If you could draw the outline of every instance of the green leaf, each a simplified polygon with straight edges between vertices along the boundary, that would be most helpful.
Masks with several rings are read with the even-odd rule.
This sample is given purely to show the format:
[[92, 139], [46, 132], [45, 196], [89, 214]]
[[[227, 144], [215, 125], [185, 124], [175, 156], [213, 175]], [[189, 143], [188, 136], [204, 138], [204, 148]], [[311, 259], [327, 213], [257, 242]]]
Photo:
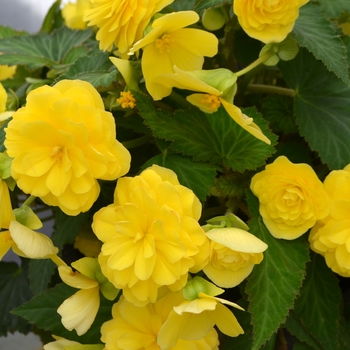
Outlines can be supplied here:
[[320, 61], [315, 60], [313, 56], [304, 49], [301, 49], [296, 59], [287, 63], [281, 62], [280, 67], [284, 77], [288, 83], [296, 92], [294, 104], [294, 110], [301, 134], [309, 144], [311, 149], [319, 153], [321, 160], [325, 163], [332, 169], [339, 169], [350, 163], [350, 149], [349, 145], [350, 127], [350, 116], [349, 112], [350, 98], [350, 88], [332, 73], [328, 71]]
[[309, 3], [301, 7], [300, 11], [300, 15], [295, 25], [293, 32], [293, 36], [301, 47], [307, 48], [315, 57], [323, 62], [329, 70], [333, 72], [348, 85], [350, 85], [349, 74], [349, 65], [347, 59], [347, 52], [344, 44], [333, 28], [332, 23], [327, 19], [326, 19], [318, 6]]
[[73, 63], [65, 74], [59, 78], [59, 80], [66, 79], [78, 79], [90, 82], [93, 86], [97, 88], [102, 86], [104, 87], [109, 86], [112, 82], [116, 80], [117, 71], [114, 65], [112, 65], [108, 58], [109, 57], [108, 53], [100, 52], [100, 53], [79, 58]]
[[291, 312], [286, 321], [285, 325], [289, 333], [291, 334], [301, 342], [305, 344], [311, 349], [318, 350], [322, 350], [322, 346], [318, 343], [317, 339], [314, 339], [307, 329], [305, 329], [299, 320], [295, 318], [294, 314], [295, 313]]
[[0, 40], [0, 50], [3, 54], [0, 57], [0, 64], [22, 65], [26, 65], [30, 68], [40, 68], [44, 66], [52, 66], [57, 65], [63, 61], [66, 54], [74, 47], [81, 45], [90, 38], [92, 34], [92, 30], [88, 30], [84, 31], [80, 30], [71, 30], [65, 27], [63, 27], [49, 34], [45, 33], [40, 33], [36, 35], [28, 36], [17, 36]]
[[53, 29], [61, 27], [64, 23], [61, 12], [60, 8], [61, 6], [61, 1], [59, 0], [60, 1], [55, 1], [50, 8], [45, 17], [40, 31], [49, 32], [51, 32]]
[[339, 349], [338, 329], [340, 318], [339, 308], [341, 303], [341, 294], [338, 285], [338, 281], [335, 275], [326, 265], [323, 257], [313, 253], [311, 262], [307, 266], [307, 275], [302, 287], [300, 294], [295, 303], [294, 313], [295, 317], [301, 321], [301, 323], [319, 343], [323, 349]]
[[259, 218], [259, 201], [258, 199], [249, 188], [246, 191], [246, 197], [248, 206], [253, 218]]
[[250, 228], [250, 232], [255, 235], [267, 244], [268, 248], [264, 253], [264, 259], [259, 265], [255, 266], [253, 272], [248, 276], [246, 290], [250, 300], [249, 311], [252, 315], [252, 320], [254, 337], [253, 350], [259, 349], [278, 329], [284, 322], [291, 308], [302, 284], [302, 281], [305, 275], [305, 265], [309, 258], [308, 251], [308, 244], [304, 237], [291, 241], [281, 240], [275, 239], [269, 232], [264, 225], [261, 218], [251, 220], [248, 224]]
[[144, 168], [156, 164], [173, 170], [177, 175], [180, 183], [193, 191], [202, 202], [205, 202], [206, 197], [210, 195], [210, 189], [214, 184], [216, 173], [216, 168], [209, 164], [193, 162], [191, 159], [186, 158], [173, 154], [166, 154], [164, 155], [158, 155], [150, 159], [144, 166]]
[[226, 197], [226, 196], [233, 197], [242, 198], [245, 194], [246, 188], [249, 187], [250, 181], [250, 176], [246, 172], [242, 173], [234, 172], [232, 173], [223, 173], [220, 177], [216, 179], [215, 183], [215, 187], [217, 191], [221, 196]]
[[176, 0], [169, 6], [172, 10], [177, 12], [180, 11], [193, 10], [196, 0]]
[[[155, 136], [166, 140], [173, 141], [171, 148], [177, 152], [186, 155], [190, 155], [197, 161], [202, 161], [236, 170], [241, 172], [247, 169], [255, 169], [265, 163], [265, 159], [274, 153], [274, 148], [257, 139], [239, 126], [226, 112], [222, 107], [217, 112], [212, 114], [204, 114], [199, 109], [195, 108], [184, 110], [180, 110], [173, 113], [163, 110], [157, 110], [150, 98], [139, 92], [133, 92], [141, 115], [145, 120], [146, 124], [152, 129]], [[254, 108], [244, 109], [244, 114], [254, 118], [254, 122], [260, 127], [266, 136], [272, 140], [272, 146], [276, 141], [276, 136], [269, 131], [266, 121], [261, 118]]]
[[297, 133], [297, 128], [295, 122], [295, 118], [293, 114], [293, 110], [292, 99], [288, 97], [284, 96], [269, 96], [263, 100], [262, 114], [266, 120], [270, 121], [272, 129], [277, 132], [282, 132], [286, 134]]
[[24, 31], [19, 31], [15, 29], [10, 27], [2, 26], [0, 24], [0, 39], [7, 38], [19, 35], [28, 35], [28, 33]]
[[232, 6], [232, 1], [226, 0], [198, 0], [195, 6], [194, 10], [198, 12], [208, 8], [212, 8], [218, 6], [220, 6], [226, 4], [231, 4]]
[[35, 295], [40, 294], [46, 290], [52, 276], [55, 272], [57, 266], [49, 259], [40, 259], [36, 260], [30, 260], [29, 265], [29, 272], [30, 286]]
[[27, 274], [28, 272], [27, 264], [24, 260], [21, 268], [15, 263], [0, 262], [0, 336], [6, 335], [8, 331], [12, 332], [17, 331], [24, 333], [28, 332], [30, 328], [27, 322], [20, 317], [10, 314], [10, 311], [27, 301], [32, 297], [32, 292], [30, 291], [29, 282]]
[[318, 1], [322, 8], [325, 13], [332, 18], [336, 19], [337, 18], [346, 11], [350, 13], [350, 2], [347, 0], [318, 0]]
[[101, 295], [101, 302], [99, 310], [95, 320], [90, 329], [83, 336], [77, 336], [76, 331], [69, 331], [64, 328], [61, 322], [61, 317], [57, 312], [58, 307], [62, 304], [63, 301], [75, 293], [77, 289], [68, 286], [63, 283], [57, 285], [53, 288], [35, 297], [31, 300], [23, 305], [12, 311], [13, 314], [24, 317], [24, 318], [38, 327], [51, 332], [56, 335], [70, 340], [77, 341], [83, 344], [87, 344], [100, 343], [100, 328], [103, 323], [111, 318], [111, 309], [113, 302], [107, 300]]
[[306, 344], [298, 341], [295, 341], [295, 343], [293, 347], [293, 350], [313, 350], [315, 349]]

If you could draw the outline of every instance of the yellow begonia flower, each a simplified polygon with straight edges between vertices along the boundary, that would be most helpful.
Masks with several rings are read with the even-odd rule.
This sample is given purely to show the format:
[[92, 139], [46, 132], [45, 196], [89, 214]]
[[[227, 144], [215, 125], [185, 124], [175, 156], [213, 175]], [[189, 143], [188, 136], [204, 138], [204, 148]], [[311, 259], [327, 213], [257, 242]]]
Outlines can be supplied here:
[[14, 75], [17, 67], [16, 66], [0, 65], [0, 81], [1, 81], [12, 78]]
[[99, 195], [100, 189], [97, 179], [113, 180], [123, 175], [129, 170], [131, 157], [127, 149], [116, 139], [115, 122], [113, 115], [105, 110], [101, 96], [91, 84], [80, 80], [62, 80], [52, 87], [48, 86], [42, 86], [28, 93], [26, 106], [21, 108], [13, 114], [13, 118], [5, 129], [6, 135], [5, 146], [10, 157], [14, 158], [12, 165], [12, 176], [17, 182], [18, 187], [26, 193], [39, 197], [47, 204], [53, 206], [59, 206], [67, 215], [75, 215], [89, 210]]
[[[154, 303], [143, 307], [138, 307], [128, 301], [122, 296], [118, 302], [113, 306], [112, 313], [113, 319], [104, 323], [101, 328], [101, 339], [106, 345], [106, 349], [115, 350], [128, 350], [132, 349], [159, 350], [161, 349], [157, 343], [157, 336], [173, 307], [181, 303], [184, 299], [181, 292], [177, 293], [170, 292], [165, 296]], [[217, 350], [219, 345], [218, 336], [215, 330], [212, 328], [204, 336], [196, 340], [187, 341], [180, 339], [176, 339], [171, 350], [196, 350], [198, 349]]]
[[213, 229], [205, 233], [210, 241], [210, 259], [208, 264], [203, 268], [203, 272], [218, 286], [228, 288], [236, 286], [242, 282], [251, 272], [255, 264], [259, 264], [263, 259], [263, 252], [269, 247], [258, 238], [246, 231], [238, 228], [227, 227], [226, 228]]
[[84, 334], [91, 326], [99, 309], [100, 301], [99, 291], [108, 299], [112, 301], [116, 297], [119, 291], [114, 288], [108, 281], [106, 277], [102, 275], [97, 259], [85, 257], [71, 264], [78, 272], [74, 272], [69, 266], [59, 266], [58, 271], [63, 282], [72, 287], [81, 289], [63, 302], [60, 306], [57, 311], [61, 316], [62, 323], [66, 329], [71, 330], [75, 329], [78, 335]]
[[254, 123], [252, 119], [243, 114], [241, 110], [232, 103], [235, 90], [236, 77], [233, 73], [225, 69], [221, 69], [209, 71], [184, 71], [175, 66], [174, 69], [175, 74], [162, 74], [155, 78], [155, 83], [165, 86], [170, 90], [175, 87], [180, 89], [184, 89], [199, 92], [201, 92], [189, 95], [186, 99], [192, 104], [196, 106], [205, 113], [215, 113], [221, 105], [235, 122], [252, 135], [267, 144], [271, 144], [271, 141], [264, 135], [259, 127]]
[[295, 164], [291, 162], [284, 156], [279, 156], [273, 163], [266, 166], [265, 170], [258, 173], [253, 176], [250, 187], [252, 191], [258, 198], [260, 203], [259, 210], [265, 224], [272, 235], [276, 238], [280, 238], [290, 240], [298, 238], [309, 229], [315, 225], [316, 221], [323, 219], [328, 215], [330, 208], [330, 202], [329, 197], [325, 190], [323, 185], [312, 168], [307, 164]]
[[92, 9], [85, 11], [84, 21], [87, 21], [89, 26], [96, 26], [99, 28], [96, 37], [99, 42], [100, 49], [104, 51], [111, 51], [115, 45], [120, 54], [126, 58], [126, 54], [131, 46], [137, 41], [141, 39], [145, 30], [151, 19], [155, 14], [175, 0], [149, 0], [145, 1], [141, 0], [91, 0], [92, 4]]
[[[244, 333], [236, 318], [230, 310], [222, 304], [226, 304], [234, 307], [243, 310], [240, 306], [232, 302], [216, 297], [216, 295], [222, 294], [224, 290], [199, 277], [195, 277], [194, 279], [189, 281], [183, 292], [189, 294], [185, 297], [192, 300], [187, 300], [174, 307], [160, 331], [158, 335], [158, 343], [161, 350], [169, 350], [175, 345], [178, 339], [188, 340], [201, 339], [216, 325], [221, 332], [229, 336], [234, 337]], [[205, 292], [199, 291], [204, 289]]]
[[74, 3], [69, 2], [65, 4], [62, 9], [62, 16], [67, 27], [71, 28], [72, 29], [80, 29], [82, 30], [87, 28], [87, 23], [83, 21], [84, 11], [92, 8], [92, 1], [90, 0], [78, 0]]
[[316, 252], [324, 256], [328, 266], [334, 272], [344, 277], [350, 277], [350, 164], [342, 170], [334, 170], [327, 176], [324, 182], [324, 186], [326, 191], [330, 197], [331, 201], [331, 209], [329, 215], [323, 219], [317, 222], [310, 232], [309, 240], [311, 249]]
[[46, 350], [103, 350], [105, 345], [101, 344], [84, 344], [84, 345], [77, 342], [58, 337], [54, 336], [53, 336], [56, 340], [45, 345], [44, 345], [43, 349]]
[[119, 179], [115, 191], [114, 203], [98, 211], [94, 216], [92, 227], [96, 235], [103, 243], [99, 259], [103, 273], [118, 289], [123, 289], [123, 294], [128, 301], [140, 306], [157, 300], [159, 287], [166, 286], [175, 291], [179, 291], [186, 283], [189, 271], [197, 272], [204, 267], [209, 256], [209, 244], [204, 232], [198, 223], [201, 213], [201, 206], [200, 202], [193, 192], [180, 184], [175, 173], [168, 169], [154, 165], [133, 178], [127, 177]]
[[278, 42], [283, 41], [292, 30], [299, 15], [299, 8], [307, 3], [309, 0], [286, 0], [267, 1], [245, 0], [234, 0], [233, 5], [234, 12], [237, 16], [242, 29], [250, 36], [265, 43]]
[[154, 81], [154, 78], [161, 74], [170, 74], [174, 72], [174, 65], [186, 71], [201, 70], [204, 60], [204, 56], [212, 57], [218, 52], [218, 40], [215, 35], [202, 30], [190, 28], [183, 28], [195, 23], [199, 20], [198, 14], [193, 11], [182, 11], [168, 14], [167, 14], [155, 20], [152, 25], [152, 30], [142, 39], [135, 44], [130, 51], [130, 55], [143, 48], [143, 54], [141, 64], [147, 90], [154, 100], [159, 100], [171, 94], [171, 87], [162, 84]]

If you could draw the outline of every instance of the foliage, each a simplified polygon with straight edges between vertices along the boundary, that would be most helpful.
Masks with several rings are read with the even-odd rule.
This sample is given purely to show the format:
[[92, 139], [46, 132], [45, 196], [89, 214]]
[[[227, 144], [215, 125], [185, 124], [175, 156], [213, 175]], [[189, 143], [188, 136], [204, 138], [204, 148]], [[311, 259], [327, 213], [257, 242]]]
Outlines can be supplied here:
[[[94, 176], [99, 193], [91, 208], [77, 215], [70, 215], [59, 207], [52, 207], [40, 195], [37, 201], [51, 212], [55, 227], [49, 236], [59, 251], [57, 255], [30, 260], [22, 253], [21, 264], [0, 262], [0, 299], [6, 302], [0, 302], [0, 336], [17, 331], [26, 333], [34, 328], [83, 344], [100, 344], [106, 341], [100, 327], [112, 318], [112, 305], [124, 299], [115, 296], [119, 287], [102, 256], [101, 245], [109, 242], [101, 232], [96, 238], [96, 220], [103, 216], [103, 229], [107, 232], [107, 222], [119, 235], [124, 223], [111, 223], [114, 217], [122, 217], [118, 210], [132, 204], [122, 202], [128, 196], [151, 214], [155, 210], [149, 203], [165, 201], [170, 218], [176, 217], [182, 226], [177, 232], [174, 228], [167, 238], [184, 234], [186, 225], [203, 233], [212, 228], [235, 226], [232, 215], [246, 223], [250, 233], [268, 245], [263, 259], [240, 285], [226, 289], [222, 297], [246, 310], [232, 310], [245, 333], [233, 338], [220, 331], [220, 350], [238, 349], [269, 350], [286, 348], [296, 350], [340, 350], [350, 348], [350, 280], [333, 272], [322, 256], [312, 251], [308, 241], [309, 232], [294, 240], [277, 239], [272, 236], [265, 224], [258, 200], [250, 190], [251, 179], [279, 156], [285, 156], [294, 163], [308, 163], [322, 182], [331, 171], [343, 169], [350, 163], [350, 69], [350, 31], [346, 32], [344, 22], [350, 29], [350, 6], [347, 0], [311, 1], [300, 8], [299, 16], [288, 38], [299, 48], [296, 55], [283, 51], [283, 44], [273, 43], [258, 55], [264, 44], [246, 35], [228, 0], [176, 0], [161, 11], [165, 15], [174, 11], [195, 11], [199, 17], [209, 8], [218, 9], [225, 19], [225, 26], [211, 33], [218, 39], [218, 53], [213, 57], [205, 57], [203, 70], [225, 69], [235, 73], [233, 84], [217, 78], [207, 79], [200, 69], [194, 73], [209, 88], [219, 107], [203, 109], [200, 103], [192, 103], [191, 94], [202, 90], [190, 91], [177, 82], [171, 86], [171, 93], [160, 101], [154, 101], [148, 92], [143, 73], [142, 50], [128, 57], [130, 65], [113, 64], [110, 58], [118, 55], [117, 51], [100, 51], [95, 28], [76, 30], [67, 28], [61, 15], [60, 0], [52, 7], [39, 33], [33, 35], [0, 26], [0, 65], [18, 66], [15, 75], [11, 78], [1, 82], [7, 91], [7, 110], [11, 115], [26, 105], [28, 93], [45, 85], [53, 86], [64, 80], [80, 80], [90, 83], [102, 99], [104, 107], [116, 125], [116, 138], [131, 154], [130, 169], [125, 176], [141, 182], [139, 173], [155, 165], [173, 170], [177, 177], [173, 192], [158, 194], [154, 179], [146, 190], [142, 185], [112, 199], [117, 184], [124, 184], [123, 179]], [[88, 255], [86, 248], [91, 252], [90, 258], [100, 257], [101, 271], [85, 276], [99, 287], [100, 308], [88, 332], [80, 336], [64, 327], [57, 307], [79, 290], [61, 282], [57, 266], [69, 265]], [[32, 202], [31, 193], [23, 193], [19, 182], [15, 188], [16, 170], [9, 177], [0, 164], [0, 185], [9, 188], [13, 209]], [[85, 142], [92, 146], [87, 157], [95, 167], [91, 173], [98, 173], [108, 161], [102, 160], [104, 149], [93, 150], [93, 131]], [[85, 119], [75, 123], [77, 139], [86, 124], [97, 128], [106, 121], [95, 122], [90, 103], [83, 100]], [[6, 154], [6, 140], [11, 119], [0, 122], [0, 153]], [[0, 254], [9, 240], [1, 238], [11, 228], [3, 220], [0, 211]], [[238, 122], [226, 107], [225, 103], [238, 107], [243, 114], [243, 122]], [[204, 276], [203, 266], [192, 273], [191, 269], [178, 278], [182, 284], [187, 274]], [[206, 245], [196, 236], [191, 250], [200, 249]], [[188, 249], [189, 241], [194, 238], [190, 235], [175, 248]], [[158, 186], [164, 186], [170, 177], [161, 173]], [[271, 142], [264, 142], [255, 134], [259, 129]], [[200, 20], [190, 28], [205, 30]], [[344, 190], [344, 201], [350, 201], [350, 190]], [[177, 212], [171, 205], [179, 202], [183, 207]], [[194, 252], [183, 258], [186, 263], [193, 258]], [[18, 254], [18, 245], [11, 243], [12, 250]], [[164, 81], [170, 81], [169, 72], [163, 74]], [[137, 267], [144, 272], [148, 267]], [[201, 209], [201, 219], [196, 217]], [[350, 260], [350, 248], [346, 259]]]

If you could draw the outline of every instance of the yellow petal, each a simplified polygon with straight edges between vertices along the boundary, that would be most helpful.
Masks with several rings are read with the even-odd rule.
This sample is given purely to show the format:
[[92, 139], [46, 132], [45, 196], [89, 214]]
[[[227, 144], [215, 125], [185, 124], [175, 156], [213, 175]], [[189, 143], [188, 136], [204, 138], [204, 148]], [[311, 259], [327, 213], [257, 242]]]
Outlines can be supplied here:
[[63, 282], [72, 287], [82, 289], [91, 289], [96, 287], [99, 285], [97, 281], [88, 277], [85, 276], [78, 272], [73, 272], [73, 270], [68, 266], [59, 266], [58, 269], [59, 274]]
[[56, 255], [59, 249], [55, 247], [51, 239], [45, 235], [34, 231], [24, 226], [17, 221], [13, 220], [10, 224], [9, 230], [12, 238], [20, 250], [29, 258], [36, 259], [40, 259], [47, 258], [51, 255]]
[[75, 329], [78, 335], [81, 335], [87, 332], [87, 331], [91, 326], [95, 318], [99, 308], [100, 302], [99, 291], [99, 287], [94, 288], [81, 290], [76, 293], [64, 301], [60, 306], [57, 311], [61, 315], [62, 319], [62, 323], [66, 329], [71, 330]]
[[198, 56], [212, 57], [217, 54], [218, 50], [218, 40], [216, 36], [203, 30], [196, 29], [190, 28], [185, 28], [172, 33], [171, 37], [174, 41], [174, 44], [189, 52]]
[[129, 89], [136, 90], [138, 90], [138, 80], [137, 75], [130, 61], [129, 60], [125, 60], [114, 57], [110, 57], [111, 62], [115, 65], [123, 77]]
[[14, 215], [12, 211], [12, 207], [11, 202], [8, 186], [7, 186], [6, 182], [1, 179], [0, 180], [0, 229], [3, 228], [9, 228], [10, 222], [14, 219]]
[[202, 311], [211, 310], [215, 310], [215, 309], [217, 305], [217, 301], [213, 298], [199, 298], [194, 300], [181, 303], [179, 306], [174, 307], [174, 311], [179, 315], [183, 315], [183, 313], [191, 313], [198, 314], [204, 312]]
[[0, 261], [9, 250], [14, 243], [11, 238], [9, 231], [2, 231], [4, 232], [0, 232]]
[[235, 251], [249, 253], [257, 253], [264, 252], [268, 247], [266, 243], [265, 243], [255, 236], [244, 230], [237, 228], [229, 227], [224, 228], [214, 229], [206, 232], [207, 237], [212, 240], [229, 248]]
[[224, 268], [220, 269], [216, 269], [210, 262], [203, 269], [203, 271], [211, 281], [212, 280], [215, 284], [221, 287], [226, 288], [231, 288], [240, 284], [252, 271], [254, 267], [254, 263], [252, 263], [235, 271]]
[[164, 32], [165, 33], [169, 33], [188, 26], [195, 23], [199, 20], [199, 16], [196, 12], [192, 11], [181, 11], [177, 12], [174, 12], [163, 16], [155, 20], [152, 25], [153, 28], [162, 27]]
[[171, 311], [166, 321], [163, 325], [158, 334], [157, 341], [158, 345], [160, 346], [161, 350], [169, 350], [175, 346], [179, 338], [186, 340], [201, 339], [213, 328], [214, 324], [212, 319], [208, 317], [207, 313], [198, 314], [186, 313], [180, 316], [175, 311]]
[[245, 334], [242, 328], [233, 314], [228, 308], [220, 304], [218, 304], [216, 310], [212, 312], [208, 313], [213, 321], [217, 326], [221, 332], [227, 335], [232, 337], [236, 337], [241, 334]]
[[229, 114], [234, 121], [251, 134], [258, 139], [270, 145], [271, 141], [264, 135], [259, 127], [253, 122], [252, 118], [249, 118], [244, 115], [239, 108], [229, 103], [222, 98], [220, 98], [220, 100], [227, 113]]
[[164, 97], [168, 96], [171, 92], [171, 88], [167, 86], [154, 82], [155, 77], [161, 74], [169, 74], [173, 73], [173, 64], [170, 59], [168, 53], [160, 54], [158, 50], [153, 43], [146, 46], [144, 49], [141, 65], [142, 63], [142, 69], [144, 76], [147, 90], [154, 100], [160, 100]]
[[220, 91], [199, 79], [195, 76], [190, 73], [192, 72], [187, 72], [180, 69], [176, 66], [173, 67], [175, 74], [166, 75], [168, 74], [161, 75], [155, 78], [155, 81], [172, 86], [177, 88], [182, 89], [193, 91], [206, 93], [218, 96], [222, 93]]

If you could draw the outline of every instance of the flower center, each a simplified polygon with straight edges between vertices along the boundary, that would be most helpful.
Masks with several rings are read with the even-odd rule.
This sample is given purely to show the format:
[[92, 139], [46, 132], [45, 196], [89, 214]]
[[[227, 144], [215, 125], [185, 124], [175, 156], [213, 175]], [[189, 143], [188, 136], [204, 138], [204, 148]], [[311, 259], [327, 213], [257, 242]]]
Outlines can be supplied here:
[[55, 146], [57, 147], [53, 147], [50, 155], [56, 162], [60, 167], [62, 164], [63, 152], [63, 148], [60, 146]]
[[11, 242], [15, 243], [14, 242], [11, 236], [10, 231], [6, 231], [5, 234], [5, 242], [9, 242], [13, 243]]
[[117, 103], [121, 104], [122, 108], [134, 108], [136, 105], [136, 101], [131, 92], [129, 91], [125, 92], [121, 92], [120, 94], [120, 98], [117, 99]]
[[166, 52], [170, 52], [170, 49], [173, 44], [173, 40], [169, 34], [164, 34], [163, 36], [155, 41], [155, 45], [159, 52], [162, 53]]
[[210, 94], [205, 94], [203, 100], [202, 98], [201, 103], [205, 104], [205, 105], [209, 106], [210, 109], [214, 112], [219, 108], [221, 104], [220, 100], [217, 96]]

